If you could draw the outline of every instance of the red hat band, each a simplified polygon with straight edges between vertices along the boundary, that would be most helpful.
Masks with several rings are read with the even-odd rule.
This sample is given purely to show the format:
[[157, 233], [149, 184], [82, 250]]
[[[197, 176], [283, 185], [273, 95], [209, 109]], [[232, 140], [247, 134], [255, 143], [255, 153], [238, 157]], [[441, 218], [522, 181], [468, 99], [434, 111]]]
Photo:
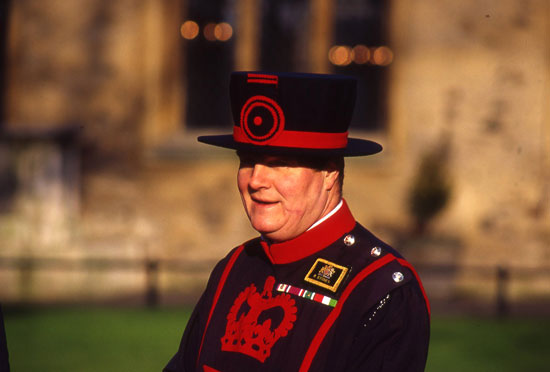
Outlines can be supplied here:
[[347, 144], [348, 132], [338, 133], [328, 133], [297, 131], [293, 131], [285, 130], [285, 118], [283, 110], [277, 102], [267, 96], [257, 95], [248, 99], [241, 109], [240, 116], [240, 126], [234, 126], [233, 131], [233, 137], [236, 142], [267, 146], [319, 149], [334, 149], [345, 148]]
[[276, 136], [266, 141], [258, 142], [252, 139], [238, 126], [234, 126], [233, 131], [233, 137], [236, 142], [243, 143], [247, 143], [259, 145], [281, 147], [313, 149], [335, 149], [346, 148], [348, 139], [348, 132], [342, 133], [321, 133], [313, 132], [291, 131], [282, 131]]

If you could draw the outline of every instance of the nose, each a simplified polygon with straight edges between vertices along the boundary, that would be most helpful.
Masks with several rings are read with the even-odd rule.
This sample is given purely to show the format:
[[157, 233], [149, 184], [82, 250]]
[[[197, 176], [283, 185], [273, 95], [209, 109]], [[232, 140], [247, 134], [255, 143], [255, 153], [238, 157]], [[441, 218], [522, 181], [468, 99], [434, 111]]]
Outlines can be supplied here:
[[251, 173], [249, 183], [249, 187], [254, 190], [258, 190], [264, 188], [269, 188], [269, 168], [263, 164], [257, 163], [252, 166]]

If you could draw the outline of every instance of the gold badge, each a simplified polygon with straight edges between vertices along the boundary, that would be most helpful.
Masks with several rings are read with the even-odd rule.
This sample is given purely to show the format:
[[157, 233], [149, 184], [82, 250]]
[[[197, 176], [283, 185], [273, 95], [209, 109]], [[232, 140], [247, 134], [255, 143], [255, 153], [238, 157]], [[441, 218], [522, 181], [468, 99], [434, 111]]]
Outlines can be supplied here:
[[307, 274], [304, 279], [305, 281], [329, 290], [333, 292], [337, 291], [339, 286], [345, 277], [349, 270], [347, 267], [336, 264], [321, 258], [318, 258]]

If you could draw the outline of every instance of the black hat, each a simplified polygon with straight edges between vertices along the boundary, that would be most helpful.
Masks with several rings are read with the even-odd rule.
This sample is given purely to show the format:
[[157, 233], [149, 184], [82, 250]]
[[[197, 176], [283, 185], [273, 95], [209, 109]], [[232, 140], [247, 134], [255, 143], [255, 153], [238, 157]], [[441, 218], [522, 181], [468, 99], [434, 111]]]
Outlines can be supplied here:
[[355, 103], [356, 89], [356, 80], [350, 76], [291, 73], [235, 72], [231, 74], [230, 87], [231, 106], [234, 120], [233, 134], [200, 136], [197, 141], [225, 148], [278, 155], [343, 156], [359, 156], [375, 154], [382, 150], [382, 146], [374, 141], [348, 137], [348, 131]]

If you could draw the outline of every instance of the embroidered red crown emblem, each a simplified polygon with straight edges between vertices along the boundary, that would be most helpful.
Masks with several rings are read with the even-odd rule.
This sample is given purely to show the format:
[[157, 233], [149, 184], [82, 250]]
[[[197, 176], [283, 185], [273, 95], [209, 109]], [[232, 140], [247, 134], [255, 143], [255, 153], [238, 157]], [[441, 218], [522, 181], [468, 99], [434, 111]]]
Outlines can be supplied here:
[[[269, 276], [265, 281], [263, 293], [258, 293], [254, 284], [252, 284], [240, 293], [227, 315], [227, 323], [225, 335], [221, 338], [222, 350], [241, 353], [252, 357], [263, 363], [270, 355], [272, 347], [281, 337], [285, 337], [292, 328], [296, 319], [297, 308], [293, 299], [286, 293], [272, 297], [272, 293], [275, 282], [274, 276]], [[267, 311], [276, 308], [281, 308], [284, 313], [279, 325], [273, 324], [273, 320], [269, 318], [260, 323], [260, 319], [266, 316]], [[245, 313], [248, 306], [249, 310]]]

